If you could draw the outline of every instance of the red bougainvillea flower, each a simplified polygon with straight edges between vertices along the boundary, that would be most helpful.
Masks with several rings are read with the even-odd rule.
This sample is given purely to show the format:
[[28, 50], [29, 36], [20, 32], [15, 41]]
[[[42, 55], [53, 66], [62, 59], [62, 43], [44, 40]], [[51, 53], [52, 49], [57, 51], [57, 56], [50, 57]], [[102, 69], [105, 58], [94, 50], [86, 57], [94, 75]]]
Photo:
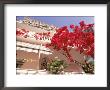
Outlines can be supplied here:
[[85, 26], [85, 25], [84, 21], [82, 21], [79, 23], [81, 27]]
[[94, 24], [89, 24], [86, 26], [90, 27], [93, 27]]
[[64, 50], [65, 54], [66, 52], [66, 55], [71, 62], [73, 59], [70, 54], [70, 49], [67, 47], [78, 47], [76, 48], [79, 52], [80, 50], [80, 53], [83, 53], [90, 56], [94, 58], [94, 27], [93, 29], [94, 25], [95, 24], [85, 24], [84, 20], [83, 22], [82, 20], [79, 24], [81, 25], [79, 26], [70, 25], [71, 30], [72, 29], [74, 28], [73, 32], [69, 32], [68, 28], [67, 27], [67, 26], [62, 27], [56, 30], [56, 32], [52, 38], [51, 41], [52, 42], [48, 45], [46, 46], [50, 46], [54, 47], [55, 50], [62, 50], [60, 49]]
[[30, 31], [23, 29], [21, 29], [17, 28], [16, 33], [17, 36], [22, 36], [26, 38], [27, 37], [27, 33]]
[[50, 34], [50, 32], [47, 33]]
[[74, 25], [73, 24], [69, 26], [71, 27], [69, 28], [74, 29]]

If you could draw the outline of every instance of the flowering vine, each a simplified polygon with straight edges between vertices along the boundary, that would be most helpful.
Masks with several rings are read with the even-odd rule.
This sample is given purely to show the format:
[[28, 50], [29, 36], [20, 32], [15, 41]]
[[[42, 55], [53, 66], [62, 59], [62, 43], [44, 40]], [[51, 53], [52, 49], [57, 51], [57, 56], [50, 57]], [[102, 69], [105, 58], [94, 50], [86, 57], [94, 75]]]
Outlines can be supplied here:
[[43, 40], [47, 39], [50, 40], [50, 36], [51, 38], [50, 33], [51, 32], [41, 33], [37, 33], [23, 29], [21, 29], [17, 28], [16, 33], [17, 36], [21, 36], [25, 38], [30, 37], [28, 38], [33, 38], [37, 40]]
[[71, 26], [70, 24], [70, 28], [74, 31], [70, 32], [69, 31], [67, 27], [67, 26], [62, 27], [56, 30], [56, 32], [52, 38], [51, 41], [51, 43], [46, 45], [47, 47], [51, 47], [50, 46], [54, 48], [55, 50], [60, 51], [58, 50], [62, 50], [66, 53], [64, 55], [69, 59], [67, 60], [74, 61], [74, 57], [73, 59], [70, 53], [70, 51], [73, 47], [77, 49], [76, 50], [80, 52], [81, 53], [86, 54], [84, 55], [90, 56], [94, 58], [94, 24], [85, 24], [84, 20], [83, 22], [82, 20], [79, 24], [79, 26], [76, 26], [72, 24]]

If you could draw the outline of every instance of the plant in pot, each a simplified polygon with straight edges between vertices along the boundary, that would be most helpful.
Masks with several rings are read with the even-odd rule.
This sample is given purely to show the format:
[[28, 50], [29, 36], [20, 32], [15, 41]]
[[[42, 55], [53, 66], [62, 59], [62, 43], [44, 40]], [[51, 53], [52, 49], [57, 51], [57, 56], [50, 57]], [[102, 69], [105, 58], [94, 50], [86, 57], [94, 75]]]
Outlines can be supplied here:
[[51, 61], [53, 62], [48, 63], [47, 67], [49, 68], [47, 70], [50, 72], [48, 73], [55, 74], [61, 74], [65, 67], [66, 69], [67, 65], [64, 61], [65, 60], [61, 60], [57, 58], [53, 60]]

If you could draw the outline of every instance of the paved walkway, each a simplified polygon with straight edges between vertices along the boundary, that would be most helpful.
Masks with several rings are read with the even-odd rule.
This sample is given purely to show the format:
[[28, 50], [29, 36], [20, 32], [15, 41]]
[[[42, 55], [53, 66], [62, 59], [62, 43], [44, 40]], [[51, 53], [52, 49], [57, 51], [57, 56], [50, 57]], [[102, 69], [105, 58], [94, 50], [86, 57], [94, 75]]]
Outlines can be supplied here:
[[[49, 75], [48, 71], [45, 70], [32, 70], [32, 69], [17, 69], [16, 72], [17, 75]], [[62, 72], [62, 74], [60, 74], [60, 75], [71, 75], [71, 74], [84, 74], [84, 72], [82, 72], [80, 73], [80, 72]], [[50, 75], [52, 75], [51, 73]], [[59, 74], [58, 75], [59, 75]]]

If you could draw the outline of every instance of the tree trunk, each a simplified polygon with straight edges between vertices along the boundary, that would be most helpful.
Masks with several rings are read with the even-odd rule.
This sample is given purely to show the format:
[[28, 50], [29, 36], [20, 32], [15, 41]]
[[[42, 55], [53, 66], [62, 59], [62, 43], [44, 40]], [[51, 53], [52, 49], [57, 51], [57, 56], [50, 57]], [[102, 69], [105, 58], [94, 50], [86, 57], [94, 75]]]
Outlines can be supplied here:
[[80, 68], [83, 68], [84, 72], [87, 73], [94, 74], [94, 65], [93, 65], [89, 63], [85, 62], [85, 64], [83, 64], [77, 61], [78, 60], [73, 60], [74, 63], [82, 67]]

